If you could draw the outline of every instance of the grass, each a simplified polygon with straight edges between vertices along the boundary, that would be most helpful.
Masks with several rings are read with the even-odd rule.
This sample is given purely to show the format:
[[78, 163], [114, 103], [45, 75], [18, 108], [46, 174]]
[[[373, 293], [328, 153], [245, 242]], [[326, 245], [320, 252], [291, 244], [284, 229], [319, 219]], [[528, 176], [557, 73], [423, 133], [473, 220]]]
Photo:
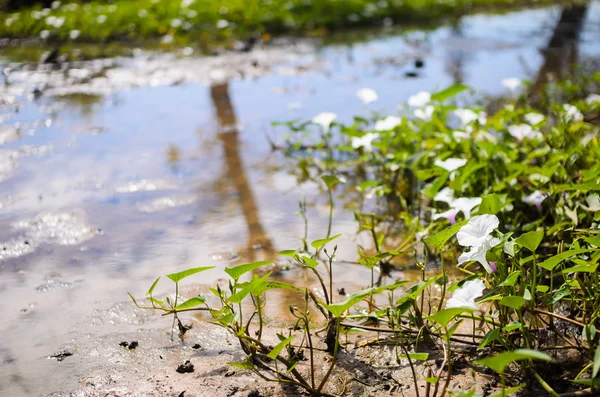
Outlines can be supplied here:
[[[83, 4], [72, 2], [54, 2], [52, 7], [44, 9], [40, 6], [21, 9], [17, 12], [0, 14], [0, 38], [40, 38], [52, 42], [81, 42], [136, 41], [147, 38], [162, 38], [165, 43], [193, 42], [202, 45], [214, 42], [231, 43], [238, 39], [245, 39], [256, 33], [262, 34], [264, 39], [281, 34], [312, 34], [323, 35], [328, 31], [389, 22], [413, 25], [459, 16], [468, 12], [506, 9], [530, 5], [528, 1], [518, 0], [456, 0], [452, 1], [442, 0], [160, 0], [116, 0], [110, 3], [102, 1], [93, 1]], [[541, 0], [536, 2], [536, 6], [560, 3], [555, 0]]]

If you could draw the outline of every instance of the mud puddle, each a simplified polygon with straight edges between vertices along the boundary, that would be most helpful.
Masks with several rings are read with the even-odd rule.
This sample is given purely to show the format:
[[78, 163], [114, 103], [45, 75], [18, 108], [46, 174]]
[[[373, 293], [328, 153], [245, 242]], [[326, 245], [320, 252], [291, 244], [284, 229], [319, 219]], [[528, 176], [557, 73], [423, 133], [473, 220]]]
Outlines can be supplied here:
[[[335, 112], [342, 121], [373, 112], [396, 113], [398, 105], [420, 90], [437, 90], [460, 81], [491, 97], [510, 94], [500, 81], [514, 77], [538, 81], [564, 70], [555, 54], [573, 54], [586, 66], [599, 60], [600, 2], [593, 2], [586, 7], [579, 40], [548, 50], [561, 19], [561, 6], [496, 16], [480, 15], [466, 17], [453, 26], [442, 26], [429, 32], [371, 31], [362, 41], [299, 41], [296, 45], [259, 48], [255, 52], [200, 58], [188, 53], [160, 54], [139, 50], [133, 56], [57, 65], [16, 64], [4, 58], [1, 65], [9, 82], [0, 88], [0, 289], [0, 367], [0, 395], [31, 396], [82, 389], [79, 380], [97, 377], [97, 384], [111, 381], [99, 368], [116, 368], [112, 374], [138, 380], [113, 395], [167, 395], [184, 391], [177, 389], [160, 394], [143, 376], [160, 354], [149, 352], [144, 365], [130, 357], [143, 356], [146, 346], [168, 347], [168, 321], [145, 322], [148, 314], [137, 312], [127, 300], [127, 291], [141, 297], [156, 277], [190, 267], [213, 265], [218, 267], [195, 280], [204, 285], [222, 276], [222, 267], [274, 257], [276, 251], [297, 248], [304, 231], [303, 221], [294, 214], [303, 195], [309, 204], [309, 239], [322, 238], [326, 229], [327, 199], [314, 184], [299, 185], [281, 154], [272, 152], [267, 136], [279, 144], [284, 132], [271, 126], [272, 120], [310, 119], [320, 112]], [[350, 294], [371, 278], [367, 270], [356, 265], [356, 243], [367, 243], [357, 232], [352, 215], [336, 209], [333, 233], [341, 233], [338, 288]], [[294, 296], [281, 292], [270, 296], [269, 318], [282, 318]], [[284, 281], [301, 281], [310, 286], [315, 281], [282, 262], [274, 275]], [[379, 98], [366, 106], [355, 94], [364, 87], [375, 89]], [[415, 278], [409, 267], [393, 273], [394, 278]], [[157, 294], [169, 293], [171, 287], [165, 280], [157, 287]], [[122, 341], [139, 341], [136, 350], [118, 346]], [[173, 369], [191, 358], [186, 353]], [[191, 360], [198, 371], [201, 360]]]

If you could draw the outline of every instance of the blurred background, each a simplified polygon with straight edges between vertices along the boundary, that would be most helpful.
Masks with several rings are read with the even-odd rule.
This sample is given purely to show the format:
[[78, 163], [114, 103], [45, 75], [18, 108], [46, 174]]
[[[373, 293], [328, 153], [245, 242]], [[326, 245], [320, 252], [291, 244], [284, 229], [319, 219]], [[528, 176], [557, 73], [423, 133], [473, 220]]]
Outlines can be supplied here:
[[[423, 90], [432, 92], [460, 82], [475, 88], [469, 102], [492, 101], [515, 93], [501, 82], [506, 79], [530, 80], [533, 88], [553, 79], [597, 69], [600, 56], [600, 1], [576, 2], [551, 1], [333, 0], [128, 0], [81, 2], [0, 0], [0, 236], [0, 366], [0, 394], [5, 396], [36, 395], [75, 388], [79, 377], [103, 360], [83, 357], [57, 365], [46, 357], [68, 345], [84, 352], [92, 337], [136, 329], [146, 320], [130, 307], [126, 293], [142, 296], [155, 277], [195, 266], [218, 266], [195, 281], [204, 284], [217, 280], [225, 266], [275, 257], [277, 251], [297, 248], [304, 233], [304, 221], [296, 215], [299, 200], [307, 198], [310, 239], [322, 238], [327, 225], [327, 195], [319, 184], [306, 179], [278, 147], [283, 144], [286, 130], [272, 125], [274, 121], [309, 120], [320, 112], [334, 112], [341, 122], [360, 116], [396, 114], [409, 96]], [[350, 195], [337, 197], [333, 233], [341, 233], [339, 261], [348, 271], [339, 272], [338, 287], [355, 292], [369, 276], [368, 270], [356, 265], [356, 243], [364, 243], [349, 209], [364, 206]], [[278, 279], [315, 282], [281, 260], [276, 269]], [[282, 292], [271, 299], [280, 302], [268, 315], [274, 320], [285, 318], [291, 297]], [[356, 95], [364, 87], [376, 91], [376, 101], [364, 101]], [[409, 263], [396, 269], [394, 277], [408, 277], [416, 270]], [[170, 292], [169, 284], [158, 284], [157, 293]]]

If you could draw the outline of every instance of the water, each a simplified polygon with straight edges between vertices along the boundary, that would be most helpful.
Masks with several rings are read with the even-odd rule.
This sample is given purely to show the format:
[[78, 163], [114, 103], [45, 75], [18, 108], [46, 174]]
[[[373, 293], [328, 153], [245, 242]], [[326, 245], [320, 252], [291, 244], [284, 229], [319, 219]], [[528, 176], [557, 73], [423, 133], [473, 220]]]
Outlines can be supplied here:
[[[429, 32], [392, 30], [370, 31], [361, 41], [349, 42], [338, 35], [328, 44], [309, 40], [277, 45], [250, 53], [201, 58], [134, 51], [135, 56], [75, 65], [70, 71], [31, 71], [3, 60], [11, 85], [2, 87], [0, 101], [0, 241], [5, 249], [0, 252], [0, 395], [31, 396], [74, 388], [93, 362], [102, 362], [102, 354], [78, 366], [46, 358], [62, 349], [83, 350], [83, 346], [108, 335], [144, 328], [147, 315], [133, 309], [127, 299], [127, 290], [141, 297], [156, 277], [190, 267], [213, 265], [218, 268], [193, 278], [196, 283], [207, 284], [223, 276], [222, 267], [270, 258], [279, 250], [298, 248], [305, 225], [295, 213], [301, 196], [308, 197], [311, 239], [323, 238], [327, 225], [327, 200], [312, 183], [299, 186], [280, 152], [272, 152], [266, 136], [281, 144], [284, 132], [269, 125], [274, 120], [308, 119], [323, 111], [336, 112], [342, 122], [375, 111], [391, 114], [411, 95], [421, 90], [435, 91], [459, 81], [492, 98], [508, 94], [500, 80], [511, 77], [539, 80], [562, 66], [550, 54], [566, 55], [587, 64], [600, 60], [600, 2], [592, 2], [587, 9], [580, 40], [555, 51], [544, 51], [562, 14], [560, 6], [493, 16], [479, 15], [466, 17], [453, 26], [442, 26]], [[336, 284], [350, 293], [365, 285], [370, 276], [367, 270], [351, 263], [356, 260], [355, 244], [367, 240], [355, 236], [356, 227], [351, 214], [337, 209], [332, 233], [342, 233]], [[286, 270], [284, 262], [274, 275], [285, 281], [315, 282], [298, 269]], [[285, 316], [289, 295], [271, 295], [270, 318]], [[378, 92], [379, 100], [367, 106], [356, 97], [357, 89], [369, 87]], [[413, 269], [395, 271], [394, 277], [415, 277]], [[172, 292], [166, 279], [157, 287], [157, 294]], [[415, 67], [415, 58], [424, 60], [424, 68]], [[45, 93], [34, 100], [36, 88]], [[168, 328], [166, 321], [153, 326]]]

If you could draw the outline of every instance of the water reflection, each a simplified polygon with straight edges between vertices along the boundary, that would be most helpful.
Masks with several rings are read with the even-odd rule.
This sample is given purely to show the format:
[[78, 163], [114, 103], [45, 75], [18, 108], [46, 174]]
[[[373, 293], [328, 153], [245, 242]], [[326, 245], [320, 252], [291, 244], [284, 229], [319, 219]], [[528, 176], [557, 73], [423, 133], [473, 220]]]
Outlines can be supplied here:
[[544, 60], [532, 86], [532, 92], [537, 92], [545, 84], [549, 81], [557, 79], [565, 78], [573, 74], [575, 65], [577, 64], [579, 55], [579, 39], [581, 34], [588, 9], [588, 4], [582, 4], [578, 5], [568, 5], [563, 8], [559, 19], [555, 26], [553, 33], [546, 47], [542, 51]]
[[229, 94], [229, 82], [211, 85], [210, 90], [211, 99], [213, 104], [220, 129], [218, 136], [223, 146], [223, 153], [225, 161], [227, 177], [234, 186], [248, 230], [248, 243], [244, 254], [252, 261], [256, 260], [258, 248], [266, 258], [271, 259], [274, 254], [274, 248], [271, 239], [261, 223], [260, 217], [256, 200], [246, 173], [246, 168], [243, 163], [240, 152], [238, 122]]

